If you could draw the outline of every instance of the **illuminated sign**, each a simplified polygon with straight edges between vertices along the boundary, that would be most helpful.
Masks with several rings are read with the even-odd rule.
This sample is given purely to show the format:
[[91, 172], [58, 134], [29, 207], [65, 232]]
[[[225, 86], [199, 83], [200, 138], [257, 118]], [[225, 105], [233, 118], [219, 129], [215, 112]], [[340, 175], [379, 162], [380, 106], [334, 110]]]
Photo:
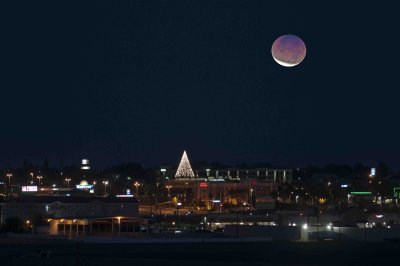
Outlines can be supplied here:
[[36, 192], [38, 191], [38, 187], [36, 186], [22, 186], [22, 192]]
[[373, 193], [371, 192], [351, 192], [352, 195], [370, 195]]
[[209, 179], [208, 180], [208, 181], [213, 182], [225, 182], [225, 179], [221, 178], [211, 178]]
[[350, 186], [347, 184], [342, 184], [341, 186], [342, 188], [346, 188]]
[[202, 188], [208, 187], [208, 184], [204, 182], [202, 182], [199, 184], [200, 187], [204, 187]]
[[399, 198], [400, 196], [400, 187], [395, 187], [394, 190], [394, 197], [395, 197]]
[[116, 197], [126, 198], [130, 198], [134, 196], [132, 195], [127, 195], [124, 194], [120, 195], [116, 195]]
[[81, 169], [84, 170], [89, 170], [90, 168], [89, 164], [89, 160], [87, 159], [82, 159], [82, 164]]
[[75, 188], [82, 190], [88, 190], [93, 189], [93, 185], [88, 185], [88, 184], [86, 185], [80, 184], [75, 186], [77, 187]]

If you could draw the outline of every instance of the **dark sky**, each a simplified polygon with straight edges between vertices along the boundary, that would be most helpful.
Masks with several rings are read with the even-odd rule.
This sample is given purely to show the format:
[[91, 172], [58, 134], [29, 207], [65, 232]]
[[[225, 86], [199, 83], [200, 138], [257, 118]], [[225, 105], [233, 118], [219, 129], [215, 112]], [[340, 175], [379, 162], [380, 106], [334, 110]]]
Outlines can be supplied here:
[[[46, 156], [56, 165], [61, 157], [65, 164], [78, 163], [81, 158], [88, 157], [96, 167], [116, 163], [119, 152], [121, 161], [135, 161], [150, 165], [177, 163], [184, 148], [191, 159], [235, 163], [269, 162], [294, 166], [310, 163], [373, 163], [384, 161], [395, 167], [399, 167], [399, 77], [400, 45], [398, 8], [380, 0], [373, 5], [362, 1], [188, 1], [144, 1], [96, 1], [90, 4], [80, 1], [74, 4], [69, 1], [31, 1], [2, 4], [2, 65], [0, 114], [2, 125], [0, 140], [0, 169], [9, 164], [20, 164], [24, 158], [41, 163]], [[307, 57], [298, 67], [282, 68], [272, 60], [270, 50], [273, 40], [287, 33], [299, 35], [307, 45]]]

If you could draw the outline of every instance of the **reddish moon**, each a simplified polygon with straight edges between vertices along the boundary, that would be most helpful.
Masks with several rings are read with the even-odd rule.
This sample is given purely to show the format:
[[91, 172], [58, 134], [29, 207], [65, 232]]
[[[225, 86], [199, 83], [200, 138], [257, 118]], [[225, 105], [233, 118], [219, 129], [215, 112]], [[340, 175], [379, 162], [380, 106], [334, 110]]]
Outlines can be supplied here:
[[271, 52], [274, 60], [279, 64], [286, 67], [292, 67], [297, 65], [302, 62], [306, 55], [306, 47], [302, 39], [297, 36], [293, 35], [284, 35], [276, 39], [272, 46]]

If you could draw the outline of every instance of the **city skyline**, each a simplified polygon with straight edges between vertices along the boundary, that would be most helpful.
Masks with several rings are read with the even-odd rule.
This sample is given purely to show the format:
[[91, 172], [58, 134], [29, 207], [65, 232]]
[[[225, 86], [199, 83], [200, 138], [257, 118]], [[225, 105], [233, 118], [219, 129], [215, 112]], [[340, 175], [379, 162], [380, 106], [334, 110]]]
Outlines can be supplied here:
[[400, 125], [397, 117], [398, 91], [398, 9], [396, 3], [359, 1], [172, 0], [79, 1], [78, 2], [42, 1], [2, 1], [2, 56], [0, 156], [0, 265], [194, 265], [371, 265], [392, 265], [397, 261], [400, 239]]

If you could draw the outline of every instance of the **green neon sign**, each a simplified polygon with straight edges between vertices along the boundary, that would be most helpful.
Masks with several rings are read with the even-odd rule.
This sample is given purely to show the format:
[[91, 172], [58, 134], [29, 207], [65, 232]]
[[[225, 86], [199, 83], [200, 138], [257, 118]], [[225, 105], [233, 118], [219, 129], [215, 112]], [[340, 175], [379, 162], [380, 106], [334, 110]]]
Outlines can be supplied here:
[[351, 192], [352, 195], [370, 195], [373, 193], [371, 192]]

